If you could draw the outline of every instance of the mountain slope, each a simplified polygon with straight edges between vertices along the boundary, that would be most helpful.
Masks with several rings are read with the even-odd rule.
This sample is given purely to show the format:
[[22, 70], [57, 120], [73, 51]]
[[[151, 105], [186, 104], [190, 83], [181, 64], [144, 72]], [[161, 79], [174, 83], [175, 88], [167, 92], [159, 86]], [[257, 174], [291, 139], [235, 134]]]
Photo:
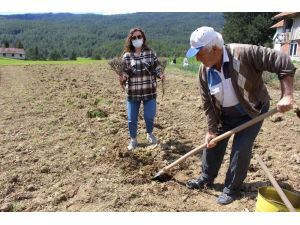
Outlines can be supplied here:
[[77, 56], [89, 57], [94, 55], [107, 58], [121, 54], [123, 46], [124, 40], [130, 28], [139, 26], [145, 30], [149, 42], [149, 46], [155, 49], [160, 56], [183, 55], [189, 45], [189, 37], [192, 31], [198, 27], [204, 25], [214, 26], [216, 30], [220, 30], [224, 24], [223, 13], [139, 13], [115, 15], [73, 14], [66, 13], [54, 14], [50, 13], [48, 14], [32, 14], [0, 16], [0, 38], [2, 46], [7, 41], [12, 48], [17, 41], [21, 41], [29, 56], [38, 52], [39, 56], [46, 58], [55, 51], [63, 57], [67, 56], [73, 52], [76, 52]]

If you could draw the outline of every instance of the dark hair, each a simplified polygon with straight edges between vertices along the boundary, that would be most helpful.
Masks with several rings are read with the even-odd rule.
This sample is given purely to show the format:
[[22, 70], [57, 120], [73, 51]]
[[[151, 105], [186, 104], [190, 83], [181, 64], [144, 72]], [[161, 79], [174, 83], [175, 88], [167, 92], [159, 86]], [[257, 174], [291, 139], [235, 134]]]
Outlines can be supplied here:
[[143, 43], [142, 48], [145, 50], [149, 50], [149, 47], [147, 46], [145, 32], [140, 28], [137, 27], [135, 28], [130, 29], [130, 30], [126, 38], [125, 37], [125, 42], [124, 46], [123, 53], [128, 52], [132, 52], [136, 49], [135, 48], [132, 44], [131, 40], [133, 33], [137, 31], [141, 32], [143, 39]]

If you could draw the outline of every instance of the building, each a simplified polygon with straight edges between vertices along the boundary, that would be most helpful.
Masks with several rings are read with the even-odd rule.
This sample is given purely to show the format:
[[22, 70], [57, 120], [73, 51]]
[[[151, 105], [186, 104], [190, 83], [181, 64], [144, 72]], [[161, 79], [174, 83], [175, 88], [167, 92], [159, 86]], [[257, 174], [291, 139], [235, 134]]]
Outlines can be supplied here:
[[289, 55], [294, 60], [300, 60], [300, 13], [298, 12], [283, 12], [276, 15], [271, 19], [279, 21], [270, 28], [276, 29], [276, 32], [273, 38], [274, 49], [285, 53]]
[[0, 48], [0, 57], [10, 58], [17, 59], [25, 59], [26, 56], [25, 51], [24, 49], [12, 48]]

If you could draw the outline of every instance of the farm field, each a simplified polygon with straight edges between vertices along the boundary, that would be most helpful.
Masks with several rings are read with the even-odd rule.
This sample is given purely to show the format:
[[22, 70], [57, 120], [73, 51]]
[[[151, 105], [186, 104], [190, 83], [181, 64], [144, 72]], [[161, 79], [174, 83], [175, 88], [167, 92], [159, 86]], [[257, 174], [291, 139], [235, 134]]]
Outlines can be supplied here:
[[[194, 148], [202, 144], [206, 130], [206, 119], [202, 109], [199, 93], [197, 76], [191, 76], [191, 72], [184, 72], [177, 69], [166, 70], [167, 80], [165, 86], [165, 94], [162, 98], [161, 83], [158, 83], [158, 108], [154, 132], [161, 142], [155, 146], [148, 145], [146, 141], [145, 124], [140, 113], [138, 140], [141, 146], [133, 152], [127, 151], [128, 135], [125, 96], [118, 84], [117, 76], [109, 69], [107, 63], [100, 63], [61, 65], [7, 65], [0, 68], [0, 211], [122, 211], [202, 211], [238, 211], [255, 211], [255, 206], [258, 187], [271, 185], [255, 158], [251, 159], [251, 164], [240, 199], [227, 206], [220, 206], [215, 202], [223, 188], [223, 184], [229, 161], [230, 152], [228, 148], [213, 189], [199, 191], [186, 189], [185, 182], [199, 175], [201, 162], [198, 155], [191, 157], [172, 170], [173, 179], [164, 183], [152, 181], [151, 177], [162, 168]], [[281, 187], [300, 192], [300, 120], [291, 112], [284, 114], [277, 114], [265, 120], [263, 127], [255, 143], [253, 151], [261, 156]], [[280, 96], [280, 90], [273, 87], [269, 87], [273, 108]], [[294, 97], [299, 106], [300, 92], [296, 90]]]

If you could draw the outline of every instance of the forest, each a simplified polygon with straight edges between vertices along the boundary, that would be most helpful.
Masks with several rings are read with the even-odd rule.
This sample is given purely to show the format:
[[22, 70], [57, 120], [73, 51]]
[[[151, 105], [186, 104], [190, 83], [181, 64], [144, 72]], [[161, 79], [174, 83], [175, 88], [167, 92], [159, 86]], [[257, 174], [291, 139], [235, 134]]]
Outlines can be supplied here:
[[91, 57], [95, 59], [108, 58], [120, 55], [122, 53], [124, 42], [129, 30], [134, 27], [141, 27], [145, 32], [147, 36], [149, 46], [156, 50], [160, 56], [183, 55], [189, 45], [189, 34], [196, 28], [202, 25], [210, 25], [220, 30], [224, 24], [223, 13], [138, 13], [115, 15], [75, 14], [64, 13], [56, 14], [48, 13], [50, 14], [30, 14], [18, 15], [0, 16], [0, 40], [3, 47], [9, 45], [11, 47], [20, 46], [25, 48], [28, 58], [35, 59], [58, 58], [85, 57]]
[[[141, 27], [146, 33], [148, 45], [156, 51], [159, 56], [163, 57], [184, 56], [189, 46], [189, 38], [191, 33], [197, 28], [204, 25], [213, 27], [220, 32], [224, 31], [224, 37], [225, 41], [243, 41], [244, 36], [246, 43], [259, 44], [263, 44], [270, 41], [270, 34], [271, 30], [268, 30], [268, 26], [275, 22], [270, 19], [276, 13], [232, 13], [186, 12], [153, 12], [141, 13], [122, 14], [116, 15], [82, 14], [59, 13], [7, 15], [0, 15], [0, 47], [9, 47], [24, 48], [28, 59], [37, 60], [42, 60], [75, 59], [78, 57], [85, 57], [96, 59], [108, 59], [122, 54], [124, 42], [129, 30], [134, 27]], [[254, 30], [258, 31], [249, 35], [247, 34]]]

